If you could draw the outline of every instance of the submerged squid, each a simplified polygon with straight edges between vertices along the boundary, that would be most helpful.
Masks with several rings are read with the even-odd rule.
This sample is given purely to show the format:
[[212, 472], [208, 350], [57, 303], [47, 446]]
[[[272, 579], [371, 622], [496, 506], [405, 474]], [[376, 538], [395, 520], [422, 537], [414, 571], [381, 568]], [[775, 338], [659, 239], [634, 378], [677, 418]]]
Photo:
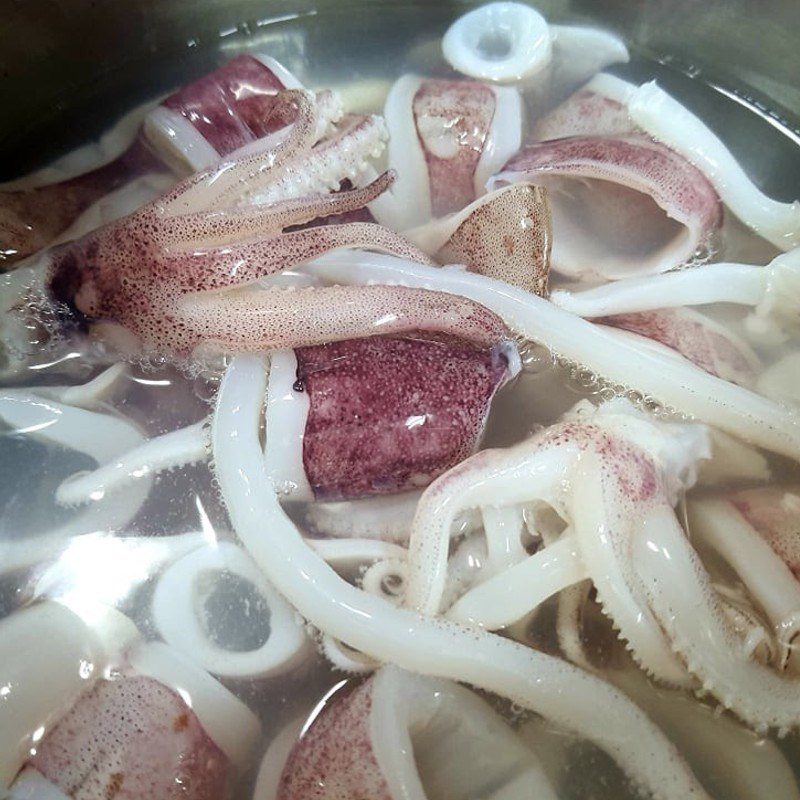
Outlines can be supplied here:
[[[518, 507], [545, 504], [562, 518], [566, 527], [541, 550], [467, 592], [446, 611], [450, 619], [496, 629], [517, 620], [552, 594], [590, 578], [604, 611], [628, 643], [634, 658], [652, 675], [667, 683], [692, 687], [691, 676], [746, 723], [761, 731], [773, 726], [784, 732], [800, 725], [797, 683], [754, 660], [727, 614], [726, 605], [676, 517], [674, 507], [681, 492], [693, 484], [696, 461], [709, 455], [704, 431], [697, 426], [654, 422], [617, 401], [596, 409], [587, 406], [529, 440], [504, 451], [484, 451], [432, 483], [419, 503], [409, 547], [409, 578], [404, 603], [427, 614], [441, 611], [450, 520], [464, 507]], [[777, 627], [791, 640], [796, 634], [798, 593], [783, 590]], [[730, 530], [730, 548], [737, 538]]]
[[491, 346], [506, 337], [502, 320], [472, 301], [448, 294], [393, 286], [338, 287], [299, 289], [255, 285], [259, 280], [335, 248], [362, 246], [426, 260], [424, 255], [399, 235], [373, 223], [304, 224], [364, 206], [391, 185], [394, 176], [387, 172], [365, 188], [328, 193], [366, 169], [366, 159], [382, 150], [386, 132], [379, 117], [348, 117], [334, 134], [319, 142], [319, 104], [307, 93], [293, 91], [280, 94], [278, 99], [297, 117], [289, 133], [276, 144], [261, 139], [253, 150], [188, 178], [164, 196], [132, 215], [73, 242], [43, 253], [34, 263], [13, 273], [19, 298], [32, 297], [58, 335], [77, 330], [95, 333], [126, 358], [186, 361], [202, 354], [310, 345], [367, 335], [401, 333], [424, 329], [454, 335], [482, 346]]
[[[139, 114], [129, 115], [95, 147], [72, 155], [63, 165], [70, 176], [55, 182], [45, 182], [56, 168], [0, 187], [0, 262], [11, 263], [44, 247], [59, 237], [70, 238], [73, 224], [79, 234], [108, 220], [106, 209], [98, 209], [99, 220], [89, 216], [76, 220], [107, 194], [124, 192], [105, 202], [114, 218], [121, 215], [113, 210], [120, 207], [126, 214], [167, 187], [179, 175], [208, 167], [234, 151], [258, 139], [274, 133], [294, 121], [286, 106], [275, 102], [280, 90], [302, 88], [295, 77], [269, 56], [240, 55], [209, 74], [185, 86], [164, 99], [141, 119]], [[333, 116], [341, 112], [331, 107]]]

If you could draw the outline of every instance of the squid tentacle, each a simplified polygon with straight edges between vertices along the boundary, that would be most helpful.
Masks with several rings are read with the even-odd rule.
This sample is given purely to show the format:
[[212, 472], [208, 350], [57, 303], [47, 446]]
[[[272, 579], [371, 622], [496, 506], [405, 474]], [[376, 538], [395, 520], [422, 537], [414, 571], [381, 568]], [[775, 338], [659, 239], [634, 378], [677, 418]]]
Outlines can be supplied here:
[[758, 533], [747, 522], [732, 504], [723, 500], [693, 500], [688, 506], [691, 529], [701, 542], [713, 548], [736, 571], [752, 596], [764, 610], [773, 626], [780, 650], [780, 666], [785, 669], [791, 655], [794, 640], [800, 635], [800, 583], [780, 557]]
[[517, 621], [554, 594], [570, 588], [587, 577], [586, 569], [581, 561], [572, 536], [565, 534], [558, 541], [506, 570], [491, 577], [466, 592], [447, 610], [446, 617], [454, 621], [473, 624], [491, 630], [504, 627]]
[[[287, 264], [307, 262], [335, 248], [372, 248], [395, 256], [428, 260], [425, 255], [401, 236], [388, 229], [372, 223], [354, 222], [314, 227], [283, 233], [249, 243], [224, 246], [190, 255], [166, 256], [165, 265], [187, 290], [200, 292], [241, 286], [282, 271]], [[192, 302], [188, 297], [184, 302]]]
[[66, 506], [89, 502], [95, 497], [104, 495], [108, 492], [117, 491], [144, 477], [150, 477], [156, 473], [207, 460], [207, 442], [204, 433], [205, 422], [201, 422], [148, 440], [87, 474], [79, 474], [64, 481], [56, 491], [56, 501]]
[[161, 215], [168, 216], [210, 210], [233, 205], [232, 198], [241, 197], [243, 192], [251, 190], [257, 183], [260, 176], [291, 161], [315, 142], [317, 127], [317, 113], [313, 93], [292, 89], [281, 92], [278, 96], [282, 103], [296, 107], [296, 119], [287, 136], [279, 138], [276, 143], [272, 136], [260, 141], [255, 152], [215, 165], [190, 177], [176, 186], [159, 201], [158, 206]]
[[286, 227], [310, 222], [315, 219], [354, 211], [364, 207], [392, 185], [395, 179], [394, 171], [386, 171], [365, 187], [345, 190], [339, 193], [295, 198], [270, 204], [265, 207], [258, 206], [241, 210], [207, 212], [169, 217], [169, 225], [162, 225], [158, 233], [158, 242], [172, 253], [205, 247], [222, 246], [250, 236], [281, 233]]
[[785, 678], [747, 658], [726, 618], [708, 576], [669, 507], [655, 509], [649, 521], [647, 541], [637, 548], [636, 562], [649, 596], [649, 604], [691, 672], [699, 678], [704, 689], [711, 692], [748, 724], [761, 731], [776, 727], [780, 735], [797, 726], [800, 719], [800, 694], [797, 681]]
[[392, 286], [374, 285], [370, 286], [336, 286], [317, 289], [268, 289], [231, 297], [210, 294], [193, 296], [179, 306], [176, 317], [185, 328], [209, 344], [224, 343], [229, 350], [257, 351], [269, 348], [300, 347], [380, 334], [406, 333], [422, 329], [448, 334], [482, 345], [494, 346], [507, 340], [506, 328], [498, 317], [472, 301], [433, 291]]
[[370, 656], [422, 674], [447, 677], [499, 693], [591, 739], [614, 756], [633, 781], [661, 800], [709, 799], [706, 792], [681, 759], [676, 749], [636, 706], [611, 686], [563, 661], [496, 636], [399, 609], [352, 586], [337, 576], [305, 545], [296, 528], [282, 510], [268, 479], [257, 431], [266, 389], [266, 377], [263, 360], [256, 356], [239, 356], [231, 363], [222, 384], [212, 431], [217, 475], [233, 525], [246, 548], [277, 589], [316, 627]]

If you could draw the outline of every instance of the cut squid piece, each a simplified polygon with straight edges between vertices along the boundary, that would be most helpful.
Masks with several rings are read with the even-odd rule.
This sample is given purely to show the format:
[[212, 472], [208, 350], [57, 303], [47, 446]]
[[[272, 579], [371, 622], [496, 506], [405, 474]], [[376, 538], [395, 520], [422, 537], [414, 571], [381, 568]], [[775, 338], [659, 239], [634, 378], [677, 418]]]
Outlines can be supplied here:
[[374, 800], [425, 800], [429, 797], [446, 797], [452, 800], [512, 800], [534, 797], [549, 800], [558, 798], [532, 750], [520, 741], [505, 721], [483, 700], [454, 682], [415, 675], [387, 665], [356, 689], [344, 689], [332, 697], [301, 735], [287, 759], [276, 793], [256, 800], [337, 800], [343, 797], [368, 797]]
[[668, 349], [631, 334], [587, 322], [530, 293], [504, 283], [456, 268], [437, 268], [377, 254], [358, 253], [338, 254], [333, 253], [315, 261], [308, 267], [317, 277], [339, 283], [366, 283], [373, 281], [403, 285], [435, 288], [468, 297], [481, 303], [505, 319], [510, 328], [526, 338], [546, 347], [555, 355], [587, 369], [594, 375], [615, 385], [634, 389], [666, 406], [714, 426], [748, 443], [800, 460], [800, 417], [796, 410], [782, 406], [755, 393], [710, 375]]
[[492, 2], [463, 15], [451, 25], [442, 40], [444, 58], [457, 70], [474, 78], [501, 82], [526, 81], [544, 76], [550, 96], [559, 96], [607, 66], [628, 61], [629, 55], [624, 43], [616, 37], [599, 29], [576, 26], [550, 25], [536, 9], [517, 2]]
[[322, 561], [308, 546], [281, 507], [268, 475], [258, 431], [267, 385], [265, 362], [257, 354], [234, 357], [222, 382], [213, 423], [214, 463], [222, 494], [236, 532], [265, 575], [295, 608], [320, 630], [368, 656], [419, 673], [468, 683], [514, 700], [598, 744], [614, 757], [635, 783], [664, 800], [709, 799], [675, 749], [638, 708], [607, 684], [562, 661], [498, 636], [404, 610], [351, 586]]
[[462, 15], [449, 27], [442, 40], [442, 50], [445, 58], [455, 70], [477, 79], [506, 82], [517, 81], [533, 76], [547, 68], [552, 60], [552, 33], [545, 18], [532, 6], [512, 2], [492, 2]]
[[626, 136], [577, 136], [524, 146], [487, 184], [489, 189], [519, 182], [533, 183], [547, 188], [553, 227], [552, 269], [568, 276], [612, 279], [663, 272], [704, 257], [714, 233], [721, 223], [722, 213], [719, 199], [704, 175], [681, 156], [643, 136], [633, 134]]
[[[736, 494], [726, 499], [691, 500], [687, 506], [691, 533], [697, 541], [717, 552], [737, 574], [751, 596], [765, 612], [773, 626], [780, 649], [779, 664], [781, 668], [786, 668], [797, 638], [800, 634], [800, 582], [789, 565], [771, 545], [767, 534], [754, 527], [741, 508], [750, 509], [751, 505], [762, 506], [767, 499], [774, 499], [773, 490], [766, 496], [762, 490], [755, 490], [748, 501]], [[781, 515], [780, 504], [777, 510], [768, 510], [769, 515]]]
[[479, 445], [492, 399], [497, 389], [519, 371], [518, 357], [512, 345], [504, 344], [492, 349], [480, 349], [454, 339], [439, 339], [420, 333], [412, 337], [374, 337], [273, 353], [267, 404], [267, 468], [274, 483], [289, 498], [304, 500], [331, 500], [405, 491], [421, 487], [477, 449]]
[[[124, 118], [120, 124], [125, 134], [108, 134], [96, 155], [101, 164], [85, 158], [80, 172], [56, 183], [42, 185], [40, 179], [30, 184], [17, 182], [0, 194], [0, 262], [11, 262], [49, 245], [71, 227], [70, 239], [111, 220], [97, 204], [104, 197], [146, 174], [184, 173], [206, 168], [243, 146], [283, 128], [295, 120], [285, 106], [274, 101], [280, 90], [302, 88], [294, 76], [272, 58], [241, 54], [212, 73], [182, 88], [165, 99], [141, 121], [142, 113]], [[326, 98], [323, 128], [342, 114], [330, 98]], [[142, 199], [131, 211], [153, 198], [134, 191], [125, 193], [125, 206]], [[160, 185], [169, 180], [165, 175], [157, 180]]]
[[465, 264], [468, 269], [520, 287], [541, 296], [547, 296], [550, 252], [552, 245], [550, 212], [545, 191], [541, 188], [524, 184], [516, 184], [490, 192], [460, 211], [417, 228], [406, 231], [405, 235], [438, 262], [444, 264]]
[[579, 557], [593, 583], [603, 610], [627, 641], [634, 659], [662, 680], [692, 686], [681, 674], [686, 670], [709, 692], [759, 733], [773, 727], [783, 733], [800, 725], [800, 696], [798, 683], [751, 659], [752, 648], [742, 646], [741, 633], [732, 624], [706, 570], [675, 516], [674, 506], [680, 493], [694, 482], [695, 462], [709, 453], [705, 433], [697, 426], [655, 422], [618, 400], [593, 411], [576, 410], [565, 421], [506, 451], [486, 451], [468, 460], [432, 484], [421, 498], [409, 546], [409, 567], [406, 604], [433, 613], [441, 602], [450, 516], [458, 506], [544, 501], [557, 510], [573, 530]]
[[244, 704], [206, 673], [159, 643], [142, 643], [132, 649], [124, 666], [110, 679], [97, 682], [38, 744], [27, 765], [72, 800], [91, 800], [110, 797], [131, 800], [173, 797], [177, 785], [186, 800], [217, 800], [228, 796], [229, 781], [245, 767], [260, 734], [260, 723]]
[[800, 246], [800, 200], [789, 203], [778, 202], [762, 193], [748, 176], [721, 140], [697, 117], [652, 81], [638, 88], [628, 102], [628, 111], [634, 123], [649, 134], [694, 164], [709, 180], [727, 208], [746, 225], [777, 247], [784, 251]]
[[744, 387], [754, 388], [763, 368], [758, 356], [746, 342], [723, 325], [698, 312], [688, 308], [659, 308], [653, 311], [625, 313], [595, 318], [594, 322], [628, 331], [652, 340], [672, 349], [706, 372]]
[[515, 88], [489, 86], [478, 82], [430, 79], [406, 74], [394, 84], [386, 100], [384, 115], [390, 134], [388, 162], [398, 173], [398, 179], [391, 192], [371, 204], [370, 208], [378, 221], [396, 230], [404, 230], [465, 207], [485, 192], [486, 181], [520, 148], [522, 115], [520, 96]]
[[65, 597], [63, 602], [44, 601], [12, 613], [0, 622], [0, 752], [0, 790], [7, 789], [30, 754], [40, 746], [43, 737], [85, 692], [89, 691], [110, 665], [117, 662], [123, 651], [139, 636], [136, 627], [127, 617], [110, 607], [96, 603], [74, 602]]
[[531, 131], [533, 140], [543, 141], [575, 136], [626, 136], [639, 132], [628, 115], [627, 105], [638, 86], [610, 74], [600, 73], [554, 109], [536, 121]]
[[[160, 634], [169, 645], [213, 674], [227, 678], [263, 678], [282, 674], [299, 664], [310, 652], [309, 641], [294, 612], [266, 580], [248, 555], [233, 543], [220, 542], [193, 551], [173, 563], [160, 576], [152, 598], [153, 621]], [[230, 584], [231, 576], [254, 590], [254, 595], [245, 597], [247, 614], [267, 616], [269, 627], [263, 643], [250, 649], [241, 648], [231, 649], [222, 646], [214, 639], [209, 600], [223, 583]], [[228, 596], [229, 606], [236, 601]], [[243, 590], [237, 586], [237, 592], [241, 597]], [[255, 619], [250, 625], [258, 625]]]

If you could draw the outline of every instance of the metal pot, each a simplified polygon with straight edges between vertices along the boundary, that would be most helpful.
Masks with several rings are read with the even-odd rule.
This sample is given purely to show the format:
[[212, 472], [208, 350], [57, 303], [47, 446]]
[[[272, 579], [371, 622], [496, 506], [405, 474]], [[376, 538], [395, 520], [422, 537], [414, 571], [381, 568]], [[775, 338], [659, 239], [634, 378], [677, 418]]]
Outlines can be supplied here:
[[[400, 2], [393, 0], [44, 0], [4, 0], [0, 43], [0, 152], [4, 153], [0, 178], [13, 177], [90, 138], [131, 105], [205, 71], [223, 55], [259, 47], [302, 71], [339, 83], [351, 78], [396, 76], [411, 50], [424, 59], [438, 57], [438, 48], [428, 47], [454, 17], [480, 3], [451, 0]], [[638, 57], [665, 64], [666, 82], [676, 72], [689, 72], [767, 114], [775, 113], [793, 129], [800, 128], [800, 51], [796, 39], [800, 26], [800, 3], [782, 0], [541, 0], [537, 6], [553, 21], [591, 22], [622, 33]], [[789, 200], [800, 180], [800, 160], [792, 158], [785, 135], [770, 143], [768, 158], [759, 159], [753, 175], [770, 191]], [[720, 125], [735, 152], [757, 137], [751, 113], [730, 121], [721, 111]]]

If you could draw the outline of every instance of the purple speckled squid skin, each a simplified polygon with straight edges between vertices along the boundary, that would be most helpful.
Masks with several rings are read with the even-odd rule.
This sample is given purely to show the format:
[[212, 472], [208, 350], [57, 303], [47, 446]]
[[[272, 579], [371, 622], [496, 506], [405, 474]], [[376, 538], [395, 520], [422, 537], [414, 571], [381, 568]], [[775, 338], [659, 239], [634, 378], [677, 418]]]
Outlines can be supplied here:
[[[161, 173], [169, 171], [140, 132], [127, 151], [103, 166], [61, 182], [32, 189], [0, 192], [0, 265], [28, 255], [46, 246], [91, 205], [107, 194], [146, 173]], [[162, 105], [184, 116], [222, 157], [250, 142], [277, 130], [292, 122], [285, 107], [278, 113], [273, 109], [275, 96], [284, 86], [271, 69], [253, 57], [243, 55], [234, 58], [213, 72], [183, 87], [163, 101]]]
[[[421, 84], [413, 99], [413, 112], [418, 139], [424, 155], [429, 174], [431, 203], [434, 216], [440, 217], [463, 208], [475, 199], [474, 176], [485, 147], [496, 108], [496, 98], [491, 88], [478, 82], [428, 79]], [[438, 154], [430, 147], [429, 136], [435, 141], [440, 136], [451, 138], [456, 148], [448, 158]], [[420, 127], [424, 119], [435, 120], [435, 134]]]
[[177, 694], [152, 678], [133, 675], [112, 680], [102, 680], [73, 707], [45, 737], [28, 763], [73, 800], [223, 800], [227, 795], [229, 760], [207, 734], [195, 714]]
[[422, 334], [412, 337], [378, 336], [298, 349], [295, 354], [298, 362], [296, 390], [308, 392], [310, 404], [303, 440], [303, 463], [308, 480], [317, 499], [339, 499], [402, 491], [423, 486], [477, 450], [494, 393], [510, 377], [507, 359], [501, 348], [483, 349], [462, 341], [439, 339]]
[[276, 131], [292, 122], [294, 118], [286, 117], [286, 106], [281, 106], [281, 113], [274, 113], [275, 97], [285, 87], [272, 70], [252, 56], [240, 54], [213, 72], [185, 86], [163, 101], [162, 105], [184, 116], [222, 157], [250, 142]]

